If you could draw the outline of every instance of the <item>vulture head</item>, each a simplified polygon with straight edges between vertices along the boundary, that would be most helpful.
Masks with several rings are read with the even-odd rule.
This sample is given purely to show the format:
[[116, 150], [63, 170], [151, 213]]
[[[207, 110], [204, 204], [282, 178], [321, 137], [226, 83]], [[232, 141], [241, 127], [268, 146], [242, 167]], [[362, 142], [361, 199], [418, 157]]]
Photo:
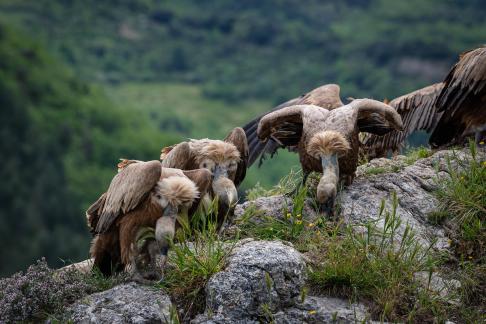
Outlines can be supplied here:
[[220, 226], [224, 218], [234, 207], [238, 199], [237, 188], [244, 178], [246, 173], [246, 168], [248, 156], [248, 147], [245, 132], [240, 128], [235, 128], [224, 140], [200, 139], [193, 139], [162, 149], [161, 159], [163, 167], [176, 168], [184, 170], [205, 169], [211, 172], [211, 186], [207, 193], [202, 199], [206, 208], [214, 199], [218, 200], [219, 207], [218, 214], [218, 222]]
[[308, 154], [316, 159], [320, 160], [322, 167], [322, 175], [317, 187], [316, 199], [319, 206], [319, 210], [331, 215], [337, 193], [337, 189], [339, 178], [339, 169], [338, 158], [342, 156], [350, 149], [350, 145], [344, 136], [340, 133], [336, 131], [322, 131], [313, 135], [309, 142], [309, 144], [306, 148]]

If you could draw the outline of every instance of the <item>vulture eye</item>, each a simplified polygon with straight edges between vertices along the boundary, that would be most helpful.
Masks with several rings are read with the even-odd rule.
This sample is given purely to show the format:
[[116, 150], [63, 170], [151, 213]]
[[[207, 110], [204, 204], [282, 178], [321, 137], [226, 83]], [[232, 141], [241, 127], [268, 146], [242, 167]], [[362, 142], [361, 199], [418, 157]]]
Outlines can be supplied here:
[[161, 199], [161, 195], [157, 194], [159, 195], [156, 195], [157, 200], [158, 199]]
[[205, 168], [207, 168], [207, 163], [203, 163], [202, 167]]

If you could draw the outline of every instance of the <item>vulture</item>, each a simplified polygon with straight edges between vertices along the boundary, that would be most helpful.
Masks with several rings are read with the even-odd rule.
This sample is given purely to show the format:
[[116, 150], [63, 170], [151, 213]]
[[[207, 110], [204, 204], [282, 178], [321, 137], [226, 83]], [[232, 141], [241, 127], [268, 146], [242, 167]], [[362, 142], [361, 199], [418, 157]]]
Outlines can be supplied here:
[[[315, 105], [330, 110], [343, 106], [343, 104], [340, 98], [340, 87], [336, 84], [325, 84], [297, 98], [292, 99], [273, 108], [270, 112], [276, 111], [294, 105]], [[284, 145], [274, 138], [270, 138], [265, 142], [260, 141], [257, 134], [258, 123], [265, 114], [254, 119], [243, 127], [248, 140], [249, 150], [248, 167], [250, 166], [260, 157], [259, 165], [260, 166], [268, 153], [272, 158], [278, 149], [286, 146]], [[280, 128], [280, 134], [286, 133], [291, 134], [298, 133], [303, 125], [297, 124], [283, 124], [279, 126]], [[287, 146], [289, 150], [293, 151], [296, 148]]]
[[[160, 278], [159, 273], [156, 268], [156, 255], [160, 253], [165, 260], [170, 242], [174, 235], [177, 215], [182, 211], [188, 209], [200, 195], [195, 183], [179, 170], [162, 168], [160, 161], [154, 161], [144, 162], [138, 161], [125, 165], [112, 180], [108, 189], [86, 212], [88, 224], [95, 236], [92, 242], [90, 253], [95, 265], [104, 275], [108, 276], [115, 272], [124, 270], [131, 272], [134, 280], [141, 281]], [[198, 170], [199, 174], [193, 176], [203, 181], [206, 176], [206, 183], [210, 180], [210, 174], [205, 170]], [[143, 239], [148, 227], [155, 229], [155, 240]]]
[[435, 84], [394, 99], [390, 103], [403, 118], [405, 131], [401, 133], [394, 131], [380, 138], [374, 135], [366, 135], [363, 140], [364, 151], [370, 158], [386, 156], [389, 150], [398, 151], [406, 137], [417, 130], [424, 130], [431, 134], [429, 142], [432, 148], [437, 148], [454, 145], [463, 144], [465, 138], [472, 135], [476, 135], [476, 142], [479, 142], [486, 129], [486, 46], [463, 53], [458, 61], [452, 68], [443, 82]]
[[356, 99], [349, 104], [329, 110], [317, 105], [294, 105], [276, 110], [261, 117], [257, 129], [257, 134], [260, 140], [264, 143], [272, 139], [281, 146], [295, 148], [298, 152], [304, 176], [304, 184], [311, 171], [321, 172], [322, 176], [318, 184], [316, 197], [321, 211], [332, 214], [337, 192], [337, 187], [340, 180], [349, 185], [353, 180], [358, 161], [359, 137], [359, 132], [367, 132], [379, 135], [383, 135], [394, 129], [401, 130], [403, 125], [400, 115], [390, 106], [378, 101], [370, 99]]
[[212, 173], [212, 180], [211, 185], [208, 191], [203, 198], [203, 205], [207, 207], [216, 197], [218, 201], [218, 211], [217, 216], [218, 228], [222, 225], [227, 216], [232, 212], [238, 199], [237, 188], [245, 178], [248, 159], [248, 146], [246, 136], [242, 128], [237, 127], [231, 131], [229, 135], [223, 140], [199, 139], [194, 139], [171, 146], [163, 148], [160, 159], [163, 167], [171, 168], [175, 168], [183, 170], [206, 169]]

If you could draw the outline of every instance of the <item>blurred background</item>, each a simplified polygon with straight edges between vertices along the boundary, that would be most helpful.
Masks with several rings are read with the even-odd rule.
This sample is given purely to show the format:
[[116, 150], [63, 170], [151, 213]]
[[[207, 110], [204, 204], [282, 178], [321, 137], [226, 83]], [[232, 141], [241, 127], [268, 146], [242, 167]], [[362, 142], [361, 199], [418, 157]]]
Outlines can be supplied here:
[[[397, 1], [373, 0], [318, 1], [280, 0], [211, 1], [107, 0], [0, 0], [0, 216], [0, 277], [22, 269], [44, 255], [52, 266], [87, 258], [90, 238], [85, 222], [84, 211], [107, 187], [116, 170], [117, 158], [158, 159], [162, 147], [189, 138], [223, 138], [234, 126], [240, 126], [276, 105], [326, 83], [339, 83], [343, 97], [390, 99], [443, 79], [461, 52], [484, 43], [486, 34], [486, 7], [483, 0], [419, 0]], [[276, 183], [298, 161], [296, 156], [283, 152], [271, 163], [266, 163], [260, 170], [253, 166], [243, 185], [243, 190], [259, 182], [266, 187]], [[411, 144], [426, 143], [422, 135], [413, 137]]]

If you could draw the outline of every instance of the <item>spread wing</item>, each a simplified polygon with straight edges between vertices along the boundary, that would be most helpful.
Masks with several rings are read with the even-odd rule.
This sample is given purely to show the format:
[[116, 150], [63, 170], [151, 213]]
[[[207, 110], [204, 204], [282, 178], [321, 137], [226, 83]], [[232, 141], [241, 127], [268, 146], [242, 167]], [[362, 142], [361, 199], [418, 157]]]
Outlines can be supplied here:
[[121, 170], [112, 180], [106, 194], [105, 202], [95, 229], [95, 233], [103, 233], [107, 231], [118, 217], [132, 210], [138, 206], [149, 193], [159, 180], [161, 173], [161, 165], [159, 161], [150, 161], [148, 162], [140, 162], [130, 164]]
[[[268, 154], [272, 157], [276, 152], [280, 148], [286, 147], [293, 150], [293, 147], [285, 146], [271, 138], [264, 142], [258, 138], [257, 130], [260, 120], [266, 115], [284, 108], [290, 107], [296, 105], [313, 105], [325, 108], [331, 110], [343, 106], [343, 104], [340, 98], [340, 87], [335, 84], [326, 84], [315, 89], [297, 98], [292, 99], [275, 107], [269, 112], [262, 115], [254, 119], [244, 126], [243, 128], [247, 136], [249, 148], [249, 154], [248, 167], [250, 166], [260, 157], [259, 166]], [[289, 125], [285, 125], [282, 131], [289, 133], [290, 132], [301, 132], [301, 128], [294, 129]]]
[[188, 142], [182, 142], [178, 144], [168, 147], [162, 149], [161, 160], [162, 166], [166, 168], [175, 168], [184, 170], [187, 169], [191, 169], [194, 162], [194, 158], [190, 146]]
[[437, 99], [436, 105], [439, 112], [443, 113], [429, 141], [432, 146], [439, 146], [459, 143], [467, 133], [473, 133], [475, 128], [483, 126], [486, 122], [486, 46], [484, 46], [462, 54], [459, 61], [453, 67], [444, 81], [444, 87]]
[[[350, 106], [357, 110], [357, 125], [360, 132], [367, 132], [381, 136], [386, 134], [395, 129], [400, 131], [403, 130], [403, 123], [400, 116], [392, 106], [372, 99], [357, 99], [347, 106], [346, 107]], [[337, 109], [336, 112], [341, 109]], [[330, 112], [334, 114], [334, 111]]]
[[95, 234], [95, 230], [97, 226], [99, 219], [100, 216], [106, 200], [106, 193], [103, 193], [98, 199], [97, 201], [90, 206], [86, 212], [87, 223], [91, 233]]
[[435, 101], [443, 88], [443, 83], [437, 83], [396, 98], [389, 103], [400, 115], [402, 119], [404, 127], [403, 131], [394, 130], [383, 136], [366, 133], [362, 141], [365, 154], [372, 158], [385, 156], [389, 150], [396, 151], [402, 146], [405, 139], [414, 132], [419, 130], [423, 130], [430, 133], [435, 127], [442, 113], [436, 111]]
[[248, 163], [249, 151], [246, 134], [242, 128], [237, 127], [232, 130], [224, 140], [226, 142], [234, 144], [240, 153], [240, 161], [239, 161], [235, 177], [233, 181], [236, 187], [238, 187], [244, 179], [246, 175], [246, 171]]
[[278, 143], [279, 147], [293, 147], [297, 146], [301, 138], [303, 129], [302, 108], [303, 106], [292, 106], [290, 107], [286, 107], [270, 113], [262, 117], [258, 125], [257, 132], [259, 139], [263, 142], [271, 140]]

